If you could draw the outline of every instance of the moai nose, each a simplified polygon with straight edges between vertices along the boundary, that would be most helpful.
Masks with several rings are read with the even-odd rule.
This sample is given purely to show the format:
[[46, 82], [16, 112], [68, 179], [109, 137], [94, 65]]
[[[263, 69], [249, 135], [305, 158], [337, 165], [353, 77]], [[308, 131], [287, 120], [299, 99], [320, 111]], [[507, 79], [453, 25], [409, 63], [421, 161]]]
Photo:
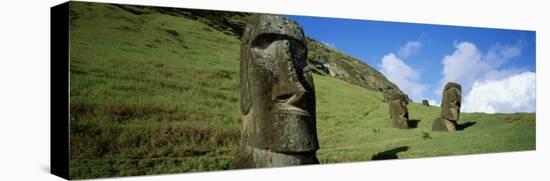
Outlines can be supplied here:
[[279, 47], [278, 51], [282, 54], [282, 60], [279, 60], [280, 70], [278, 77], [281, 84], [276, 85], [274, 91], [277, 101], [281, 103], [285, 103], [293, 106], [297, 106], [301, 100], [306, 91], [299, 78], [297, 68], [302, 68], [297, 66], [299, 60], [295, 60], [295, 56], [293, 54], [292, 48], [297, 48], [292, 46], [290, 40], [278, 40], [281, 42], [278, 42]]

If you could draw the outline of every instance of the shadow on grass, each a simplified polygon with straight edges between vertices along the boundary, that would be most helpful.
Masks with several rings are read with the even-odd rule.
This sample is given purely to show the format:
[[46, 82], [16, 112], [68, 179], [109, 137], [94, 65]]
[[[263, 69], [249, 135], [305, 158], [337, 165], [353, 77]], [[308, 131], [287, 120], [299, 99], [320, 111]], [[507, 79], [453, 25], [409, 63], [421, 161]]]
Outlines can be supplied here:
[[471, 122], [466, 122], [461, 124], [457, 124], [457, 130], [461, 130], [460, 131], [465, 129], [471, 126], [472, 126], [478, 122], [473, 122], [469, 121]]
[[412, 119], [408, 121], [409, 128], [412, 129], [417, 128], [418, 124], [421, 120], [416, 119]]
[[372, 156], [371, 160], [381, 160], [394, 159], [398, 159], [397, 153], [406, 151], [410, 148], [407, 146], [403, 146], [401, 147], [395, 148], [393, 149], [378, 153]]

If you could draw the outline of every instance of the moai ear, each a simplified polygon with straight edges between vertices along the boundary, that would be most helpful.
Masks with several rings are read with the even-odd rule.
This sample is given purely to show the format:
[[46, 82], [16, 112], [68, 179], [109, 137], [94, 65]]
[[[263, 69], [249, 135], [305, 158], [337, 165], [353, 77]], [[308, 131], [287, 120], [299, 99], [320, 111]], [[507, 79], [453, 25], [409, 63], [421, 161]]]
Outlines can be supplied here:
[[[240, 90], [241, 98], [240, 102], [241, 104], [240, 109], [241, 107], [241, 114], [246, 115], [250, 110], [252, 102], [251, 101], [251, 97], [250, 92], [251, 94], [250, 86], [250, 82], [246, 81], [242, 81], [244, 80], [248, 80], [245, 77], [249, 77], [249, 73], [245, 71], [246, 72], [241, 71], [241, 84]], [[244, 76], [242, 74], [246, 74]]]
[[[251, 63], [252, 54], [251, 53], [248, 45], [242, 45], [241, 48], [240, 74], [240, 98], [241, 96], [240, 102], [240, 106], [241, 114], [246, 115], [249, 111], [251, 107], [251, 87], [249, 79], [250, 76], [249, 67]], [[247, 40], [242, 40], [245, 41]]]

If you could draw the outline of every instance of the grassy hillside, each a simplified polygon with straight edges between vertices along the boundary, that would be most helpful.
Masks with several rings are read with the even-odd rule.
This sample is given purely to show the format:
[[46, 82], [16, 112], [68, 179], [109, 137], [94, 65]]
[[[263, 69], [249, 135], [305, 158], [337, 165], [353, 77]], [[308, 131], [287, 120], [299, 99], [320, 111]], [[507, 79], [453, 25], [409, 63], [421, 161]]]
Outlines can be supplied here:
[[330, 76], [367, 89], [372, 90], [386, 89], [386, 88], [390, 87], [402, 93], [400, 89], [386, 78], [382, 73], [359, 60], [343, 53], [336, 49], [327, 46], [314, 39], [308, 37], [308, 41], [307, 45], [308, 49], [308, 63], [315, 74]]
[[[177, 14], [150, 9], [131, 11], [114, 5], [71, 2], [70, 75], [70, 178], [85, 178], [217, 170], [227, 169], [235, 154], [238, 144], [240, 124], [239, 111], [239, 41], [237, 37], [201, 21]], [[315, 75], [319, 140], [321, 148], [317, 154], [322, 163], [450, 155], [525, 150], [535, 149], [535, 114], [461, 114], [461, 124], [472, 125], [461, 131], [454, 133], [434, 133], [430, 131], [432, 121], [439, 113], [438, 107], [425, 107], [415, 103], [409, 105], [411, 119], [419, 120], [417, 129], [398, 130], [391, 127], [387, 104], [382, 103], [382, 94], [330, 76]]]
[[315, 76], [318, 114], [318, 132], [321, 148], [318, 152], [318, 156], [322, 163], [329, 163], [392, 158], [408, 158], [468, 154], [509, 151], [528, 150], [535, 149], [535, 113], [500, 114], [462, 113], [459, 125], [463, 130], [452, 133], [431, 132], [432, 121], [439, 115], [440, 111], [439, 107], [427, 107], [417, 103], [408, 104], [410, 120], [417, 123], [417, 127], [413, 129], [401, 130], [392, 127], [388, 112], [389, 108], [387, 103], [382, 102], [382, 94], [378, 92], [368, 91], [360, 87], [338, 80], [329, 77]]
[[202, 23], [179, 17], [154, 13], [143, 15], [136, 15], [115, 6], [101, 4], [71, 3], [71, 43], [71, 127], [70, 172], [71, 178], [85, 178], [101, 176], [150, 174], [154, 173], [225, 169], [230, 162], [238, 141], [239, 127], [239, 84], [238, 77], [239, 55], [239, 40], [213, 29]]
[[[334, 48], [328, 46], [306, 35], [307, 39], [308, 55], [307, 57], [308, 65], [315, 74], [330, 76], [343, 80], [349, 83], [373, 90], [377, 90], [391, 88], [399, 92], [401, 92], [397, 86], [384, 77], [384, 75], [377, 70], [355, 58], [345, 54]], [[235, 37], [240, 38], [245, 28], [247, 19], [252, 14], [241, 12], [219, 11], [192, 9], [188, 9], [144, 6], [115, 5], [117, 7], [137, 15], [146, 14], [153, 12], [174, 16], [178, 16], [183, 17], [204, 23], [216, 30]]]

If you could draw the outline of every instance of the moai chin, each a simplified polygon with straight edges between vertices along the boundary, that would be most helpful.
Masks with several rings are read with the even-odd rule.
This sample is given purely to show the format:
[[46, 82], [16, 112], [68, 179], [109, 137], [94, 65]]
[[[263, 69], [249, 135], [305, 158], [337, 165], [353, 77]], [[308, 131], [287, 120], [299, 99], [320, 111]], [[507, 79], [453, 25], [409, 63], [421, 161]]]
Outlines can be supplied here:
[[392, 119], [393, 125], [394, 127], [402, 129], [406, 129], [409, 128], [408, 122], [409, 120], [408, 110], [406, 106], [407, 104], [407, 96], [403, 94], [397, 93], [393, 93], [390, 98], [389, 105], [390, 118]]
[[316, 129], [316, 107], [313, 79], [306, 62], [307, 54], [306, 40], [301, 26], [295, 22], [283, 17], [274, 15], [255, 15], [250, 18], [241, 40], [240, 86], [241, 104], [241, 137], [240, 146], [236, 157], [232, 164], [232, 168], [246, 168], [269, 167], [309, 164], [315, 164], [319, 163], [315, 153], [319, 148]]
[[445, 85], [442, 96], [441, 111], [441, 116], [435, 119], [432, 126], [432, 131], [456, 131], [457, 122], [459, 118], [461, 103], [461, 85], [453, 82], [449, 82]]

